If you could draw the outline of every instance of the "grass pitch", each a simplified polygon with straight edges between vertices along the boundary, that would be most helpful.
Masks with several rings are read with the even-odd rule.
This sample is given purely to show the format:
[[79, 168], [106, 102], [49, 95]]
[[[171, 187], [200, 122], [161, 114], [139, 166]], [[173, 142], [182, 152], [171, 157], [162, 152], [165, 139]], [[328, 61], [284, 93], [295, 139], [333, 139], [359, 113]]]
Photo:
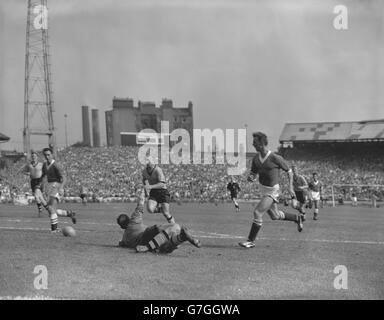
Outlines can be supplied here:
[[[241, 213], [234, 212], [233, 204], [195, 204], [171, 205], [172, 212], [178, 223], [186, 225], [202, 242], [202, 248], [198, 249], [186, 243], [169, 255], [160, 255], [149, 253], [136, 253], [132, 250], [116, 247], [123, 233], [115, 222], [118, 215], [123, 212], [131, 213], [135, 204], [61, 204], [60, 208], [69, 208], [78, 212], [77, 237], [71, 238], [58, 234], [50, 234], [48, 214], [38, 219], [36, 206], [0, 205], [0, 299], [162, 299], [166, 300], [249, 299], [384, 299], [384, 210], [343, 206], [335, 208], [327, 207], [321, 210], [318, 221], [312, 221], [312, 213], [308, 212], [303, 232], [299, 233], [294, 222], [271, 221], [266, 214], [256, 247], [248, 250], [238, 246], [238, 242], [244, 239], [248, 234], [252, 218], [252, 204], [241, 204]], [[46, 266], [48, 274], [47, 289], [36, 289], [34, 283], [39, 274], [33, 272], [38, 265]], [[347, 268], [347, 289], [335, 289], [334, 282], [338, 275], [334, 271], [339, 264]], [[167, 223], [162, 216], [145, 213], [144, 218], [146, 225]], [[58, 226], [72, 225], [69, 219], [61, 218]], [[282, 207], [290, 211], [294, 209]]]

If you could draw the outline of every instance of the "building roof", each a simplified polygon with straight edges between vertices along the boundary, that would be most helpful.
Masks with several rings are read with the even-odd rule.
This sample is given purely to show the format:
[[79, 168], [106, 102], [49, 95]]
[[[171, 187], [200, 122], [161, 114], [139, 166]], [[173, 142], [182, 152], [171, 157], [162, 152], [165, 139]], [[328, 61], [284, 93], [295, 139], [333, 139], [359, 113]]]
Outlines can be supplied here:
[[384, 119], [380, 120], [372, 120], [356, 122], [327, 122], [305, 123], [287, 123], [284, 128], [280, 136], [279, 140], [281, 143], [286, 142], [296, 142], [300, 141], [304, 142], [339, 141], [357, 141], [380, 140], [384, 141]]
[[1, 133], [0, 134], [0, 144], [2, 142], [6, 142], [10, 140], [11, 139], [7, 136]]

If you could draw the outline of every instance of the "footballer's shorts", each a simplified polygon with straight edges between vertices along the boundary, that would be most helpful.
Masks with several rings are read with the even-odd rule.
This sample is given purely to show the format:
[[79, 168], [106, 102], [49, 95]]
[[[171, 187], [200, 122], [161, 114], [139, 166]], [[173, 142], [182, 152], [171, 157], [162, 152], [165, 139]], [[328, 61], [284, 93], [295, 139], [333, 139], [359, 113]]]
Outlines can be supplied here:
[[280, 194], [279, 190], [280, 190], [279, 184], [274, 185], [273, 187], [265, 186], [261, 184], [259, 186], [262, 198], [263, 197], [268, 197], [272, 198], [275, 203], [278, 203], [279, 194]]
[[39, 189], [42, 191], [43, 189], [42, 182], [42, 178], [35, 178], [30, 180], [32, 181], [30, 182], [32, 191], [34, 194], [36, 190]]
[[[162, 231], [157, 225], [153, 225], [155, 226], [148, 227], [145, 229], [138, 245], [148, 245], [149, 242], [154, 239], [154, 237]], [[167, 241], [159, 247], [159, 253], [170, 253], [176, 249], [177, 249], [177, 245], [176, 247], [171, 241]]]
[[313, 201], [320, 201], [320, 192], [311, 191], [311, 196]]
[[57, 199], [58, 203], [60, 200], [60, 195], [59, 191], [61, 186], [61, 184], [57, 182], [51, 182], [47, 184], [46, 194], [49, 198], [53, 198]]
[[160, 231], [157, 225], [152, 225], [154, 226], [148, 227], [145, 229], [138, 245], [147, 245]]
[[80, 197], [83, 201], [86, 197], [86, 194], [85, 193], [81, 193], [80, 196]]
[[170, 194], [168, 190], [166, 189], [151, 189], [150, 192], [149, 196], [149, 200], [153, 200], [160, 204], [163, 203], [170, 203]]
[[306, 200], [304, 191], [294, 191], [296, 196], [296, 198], [299, 203], [304, 204]]
[[231, 200], [237, 199], [238, 194], [236, 193], [231, 193]]

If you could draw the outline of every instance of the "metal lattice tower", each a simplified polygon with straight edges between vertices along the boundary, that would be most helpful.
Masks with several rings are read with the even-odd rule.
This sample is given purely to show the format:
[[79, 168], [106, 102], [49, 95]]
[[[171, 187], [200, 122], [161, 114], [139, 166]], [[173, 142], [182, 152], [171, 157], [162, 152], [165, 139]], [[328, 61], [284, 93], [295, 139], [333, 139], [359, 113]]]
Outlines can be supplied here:
[[48, 136], [48, 145], [54, 149], [54, 154], [56, 150], [55, 130], [53, 120], [53, 103], [51, 77], [49, 58], [48, 31], [48, 17], [47, 0], [28, 0], [28, 9], [26, 35], [25, 77], [24, 100], [24, 127], [23, 132], [24, 152], [28, 154], [31, 149], [31, 136], [36, 135], [44, 135]]

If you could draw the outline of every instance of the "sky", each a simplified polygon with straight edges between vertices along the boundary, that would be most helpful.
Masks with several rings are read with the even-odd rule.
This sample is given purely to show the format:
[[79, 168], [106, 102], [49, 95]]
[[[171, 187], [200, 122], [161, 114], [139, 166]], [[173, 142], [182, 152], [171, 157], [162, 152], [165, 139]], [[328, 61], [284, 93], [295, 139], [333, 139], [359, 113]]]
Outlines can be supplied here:
[[[301, 122], [350, 121], [384, 119], [384, 37], [384, 1], [376, 0], [171, 0], [48, 0], [48, 22], [54, 106], [54, 121], [57, 132], [58, 147], [65, 146], [65, 114], [67, 114], [67, 136], [69, 145], [82, 140], [81, 106], [86, 105], [99, 110], [102, 145], [106, 143], [104, 111], [111, 109], [113, 97], [129, 97], [137, 101], [153, 101], [159, 106], [163, 98], [172, 99], [175, 107], [186, 107], [189, 101], [194, 102], [194, 128], [240, 129], [247, 125], [249, 132], [264, 131], [269, 137], [271, 148], [276, 148], [285, 123]], [[27, 0], [2, 0], [0, 4], [0, 132], [10, 137], [11, 141], [0, 146], [4, 150], [16, 149], [21, 151], [24, 108], [24, 85]], [[348, 9], [348, 30], [337, 30], [334, 26], [334, 6], [342, 4]], [[32, 141], [32, 148], [39, 149], [45, 147], [45, 141]], [[248, 140], [248, 151], [252, 146]]]

